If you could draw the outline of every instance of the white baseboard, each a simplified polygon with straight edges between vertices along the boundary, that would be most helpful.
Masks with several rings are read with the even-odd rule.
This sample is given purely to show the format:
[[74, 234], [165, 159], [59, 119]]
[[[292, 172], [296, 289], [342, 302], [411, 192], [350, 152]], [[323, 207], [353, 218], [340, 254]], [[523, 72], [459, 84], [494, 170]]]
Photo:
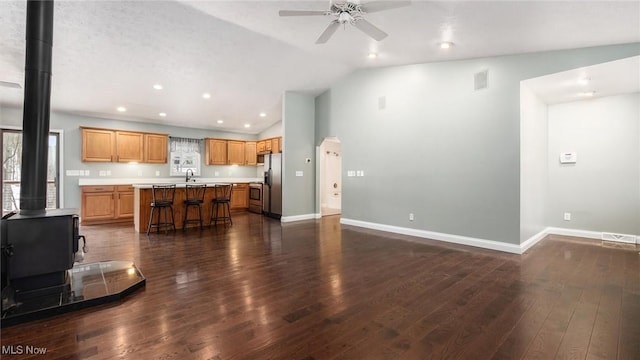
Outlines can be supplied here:
[[[550, 234], [554, 235], [569, 236], [593, 239], [602, 240], [602, 232], [575, 229], [571, 229], [551, 227], [546, 228], [523, 242], [519, 245], [489, 240], [436, 232], [368, 222], [357, 220], [342, 218], [341, 223], [343, 224], [383, 231], [440, 241], [483, 248], [517, 254], [522, 254], [531, 248]], [[640, 243], [640, 236], [635, 236], [636, 243]], [[629, 243], [626, 241], [617, 241], [623, 243]], [[605, 240], [608, 241], [614, 241], [616, 240]]]
[[394, 233], [435, 240], [477, 247], [494, 250], [517, 254], [522, 254], [521, 245], [512, 244], [490, 240], [469, 237], [429, 231], [381, 224], [374, 223], [357, 220], [341, 218], [342, 224], [366, 228]]
[[[550, 234], [566, 236], [570, 236], [588, 238], [592, 239], [603, 240], [603, 232], [590, 231], [586, 230], [560, 228], [551, 227], [547, 229], [548, 233]], [[613, 239], [607, 239], [603, 241], [606, 241], [633, 244], [638, 243], [640, 236], [636, 235], [628, 235], [626, 236], [633, 239], [633, 241], [625, 241]]]
[[549, 235], [549, 229], [551, 228], [546, 228], [534, 235], [520, 244], [521, 254], [525, 252], [535, 245], [543, 239], [548, 235]]
[[308, 214], [289, 216], [282, 216], [281, 218], [281, 222], [285, 223], [299, 221], [316, 219], [320, 218], [319, 214]]

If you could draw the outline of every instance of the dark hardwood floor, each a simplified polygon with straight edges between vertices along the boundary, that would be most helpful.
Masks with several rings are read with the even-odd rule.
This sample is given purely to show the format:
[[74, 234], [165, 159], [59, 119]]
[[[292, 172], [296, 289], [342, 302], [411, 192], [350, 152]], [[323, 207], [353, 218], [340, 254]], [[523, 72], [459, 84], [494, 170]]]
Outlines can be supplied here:
[[[147, 236], [136, 233], [132, 226], [83, 226], [90, 248], [85, 261], [133, 260], [147, 278], [147, 286], [122, 301], [1, 329], [1, 346], [16, 345], [46, 347], [46, 359], [494, 359], [640, 359], [640, 250], [634, 246], [605, 246], [598, 241], [551, 236], [521, 256], [437, 242], [422, 244], [409, 241], [410, 237], [340, 225], [337, 217], [285, 224], [250, 213], [234, 214], [233, 226]], [[4, 355], [3, 359], [27, 357]]]

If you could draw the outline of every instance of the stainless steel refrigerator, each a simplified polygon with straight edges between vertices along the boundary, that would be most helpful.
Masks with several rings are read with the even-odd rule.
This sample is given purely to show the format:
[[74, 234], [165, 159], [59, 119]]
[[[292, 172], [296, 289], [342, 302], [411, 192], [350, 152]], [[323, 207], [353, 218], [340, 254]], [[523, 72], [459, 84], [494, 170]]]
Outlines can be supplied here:
[[263, 214], [280, 220], [282, 213], [282, 154], [269, 154], [264, 156], [265, 177], [264, 182], [264, 191]]

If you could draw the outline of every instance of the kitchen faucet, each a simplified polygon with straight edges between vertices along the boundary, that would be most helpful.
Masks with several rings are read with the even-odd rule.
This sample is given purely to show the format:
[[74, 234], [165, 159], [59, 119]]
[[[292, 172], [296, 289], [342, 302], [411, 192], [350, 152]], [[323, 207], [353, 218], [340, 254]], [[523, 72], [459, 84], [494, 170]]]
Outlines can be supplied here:
[[189, 169], [186, 170], [186, 177], [185, 182], [188, 182], [193, 178], [194, 174], [193, 170], [189, 168]]

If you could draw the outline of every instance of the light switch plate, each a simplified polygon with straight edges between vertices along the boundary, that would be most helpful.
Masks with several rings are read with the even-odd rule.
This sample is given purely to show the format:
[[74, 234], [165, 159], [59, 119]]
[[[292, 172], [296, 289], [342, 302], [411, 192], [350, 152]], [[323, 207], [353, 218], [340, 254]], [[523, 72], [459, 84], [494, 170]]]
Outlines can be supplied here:
[[296, 171], [296, 177], [302, 177], [303, 175], [303, 171]]

